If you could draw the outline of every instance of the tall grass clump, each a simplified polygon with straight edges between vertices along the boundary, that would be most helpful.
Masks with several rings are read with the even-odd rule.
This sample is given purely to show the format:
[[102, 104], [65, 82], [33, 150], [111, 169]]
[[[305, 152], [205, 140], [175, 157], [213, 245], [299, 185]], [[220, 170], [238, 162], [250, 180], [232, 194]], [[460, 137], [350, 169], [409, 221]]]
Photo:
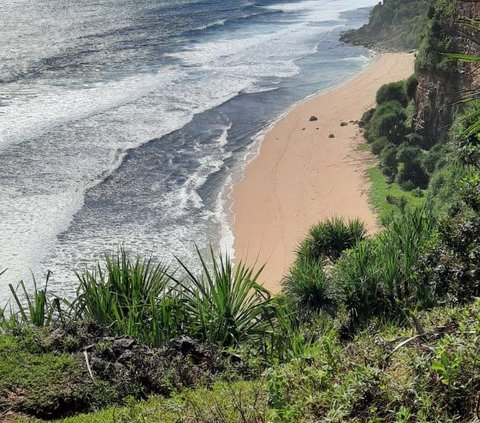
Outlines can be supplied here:
[[[47, 295], [48, 283], [51, 275], [48, 271], [43, 289], [38, 288], [35, 277], [32, 278], [33, 282], [33, 292], [29, 292], [26, 288], [23, 280], [15, 287], [9, 283], [9, 288], [12, 294], [16, 306], [14, 311], [12, 308], [10, 315], [13, 321], [26, 324], [31, 324], [38, 327], [48, 326], [52, 320], [55, 310], [59, 310], [59, 300], [55, 299], [50, 302]], [[5, 311], [6, 307], [0, 311], [0, 318], [6, 320]]]
[[105, 255], [105, 262], [92, 270], [77, 274], [79, 281], [78, 294], [73, 306], [76, 317], [94, 321], [102, 325], [109, 326], [118, 334], [134, 336], [151, 345], [159, 345], [184, 332], [187, 321], [183, 301], [171, 285], [167, 267], [161, 264], [154, 264], [151, 259], [139, 259], [131, 260], [122, 248], [115, 256]]
[[257, 272], [240, 262], [234, 268], [228, 255], [217, 257], [211, 249], [210, 266], [197, 248], [198, 256], [202, 272], [198, 275], [179, 259], [178, 261], [186, 276], [183, 280], [172, 276], [172, 280], [182, 292], [190, 325], [190, 335], [201, 342], [228, 347], [237, 346], [244, 341], [263, 340], [273, 329], [274, 309], [270, 293], [258, 283], [258, 279], [262, 269]]
[[302, 260], [298, 260], [291, 268], [288, 274], [283, 281], [283, 292], [294, 310], [299, 315], [309, 315], [309, 312], [313, 312], [324, 311], [332, 315], [335, 313], [337, 305], [337, 293], [328, 277], [324, 267], [324, 263], [320, 261]]
[[342, 252], [355, 246], [356, 243], [364, 239], [366, 235], [366, 230], [364, 224], [358, 219], [346, 221], [336, 217], [334, 217], [311, 227], [305, 240], [301, 243], [297, 253], [299, 260], [314, 261], [319, 261], [327, 259], [333, 262], [337, 261]]
[[436, 226], [434, 218], [424, 207], [411, 211], [407, 210], [402, 214], [395, 217], [385, 231], [372, 240], [358, 244], [355, 248], [346, 254], [337, 264], [334, 270], [334, 278], [341, 288], [342, 292], [343, 302], [349, 314], [350, 320], [353, 325], [363, 324], [372, 317], [379, 316], [401, 320], [409, 310], [422, 309], [432, 306], [435, 301], [433, 291], [428, 283], [417, 277], [416, 268], [422, 254], [428, 245], [436, 236]]

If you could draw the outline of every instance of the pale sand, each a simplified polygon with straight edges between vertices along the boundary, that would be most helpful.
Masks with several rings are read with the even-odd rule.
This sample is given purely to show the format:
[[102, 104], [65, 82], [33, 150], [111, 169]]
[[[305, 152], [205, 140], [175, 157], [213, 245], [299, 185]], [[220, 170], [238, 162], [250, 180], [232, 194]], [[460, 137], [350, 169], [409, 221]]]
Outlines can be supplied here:
[[[364, 221], [369, 231], [373, 232], [378, 229], [375, 215], [368, 202], [368, 183], [365, 177], [366, 168], [371, 167], [371, 154], [357, 149], [362, 139], [358, 125], [351, 123], [341, 128], [341, 122], [358, 121], [364, 112], [375, 105], [375, 93], [382, 84], [407, 78], [413, 73], [414, 55], [401, 53], [380, 55], [370, 65], [353, 79], [341, 86], [301, 103], [276, 124], [264, 137], [258, 155], [247, 166], [243, 179], [235, 185], [232, 196], [235, 219], [233, 223], [235, 258], [251, 265], [266, 265], [260, 279], [264, 286], [274, 292], [281, 290], [281, 281], [294, 259], [296, 248], [312, 225], [329, 217], [359, 218]], [[318, 121], [308, 122], [311, 115], [318, 116]], [[333, 132], [335, 139], [328, 138]]]

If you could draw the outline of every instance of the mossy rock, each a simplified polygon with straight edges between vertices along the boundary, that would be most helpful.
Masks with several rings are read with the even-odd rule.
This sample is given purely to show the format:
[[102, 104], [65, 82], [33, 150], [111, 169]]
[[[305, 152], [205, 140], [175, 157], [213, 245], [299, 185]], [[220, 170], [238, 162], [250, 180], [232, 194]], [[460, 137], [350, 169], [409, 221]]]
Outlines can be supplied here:
[[52, 418], [64, 416], [110, 402], [114, 396], [105, 383], [100, 382], [94, 383], [89, 377], [85, 364], [79, 355], [60, 353], [31, 352], [37, 349], [38, 345], [32, 345], [32, 351], [28, 350], [17, 338], [0, 334], [0, 414], [8, 410], [27, 414], [43, 418]]

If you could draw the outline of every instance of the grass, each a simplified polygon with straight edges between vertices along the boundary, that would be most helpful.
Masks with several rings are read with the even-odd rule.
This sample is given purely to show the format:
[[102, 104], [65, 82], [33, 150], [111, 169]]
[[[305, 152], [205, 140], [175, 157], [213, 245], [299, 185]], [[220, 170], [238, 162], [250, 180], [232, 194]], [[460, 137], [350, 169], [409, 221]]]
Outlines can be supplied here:
[[[424, 335], [420, 337], [413, 323], [400, 327], [381, 321], [372, 322], [371, 326], [358, 334], [350, 341], [340, 341], [337, 329], [324, 331], [307, 355], [299, 356], [287, 363], [272, 367], [256, 381], [215, 383], [211, 388], [188, 389], [169, 398], [153, 397], [143, 402], [129, 402], [124, 406], [64, 419], [62, 423], [93, 423], [130, 422], [134, 423], [213, 422], [231, 423], [274, 422], [290, 423], [297, 422], [423, 422], [440, 421], [445, 422], [474, 421], [478, 389], [480, 385], [480, 364], [478, 360], [478, 343], [480, 339], [480, 300], [467, 306], [451, 308], [436, 308], [418, 318]], [[16, 421], [41, 422], [34, 419], [20, 418]]]
[[182, 280], [172, 276], [171, 279], [180, 291], [190, 323], [187, 329], [190, 335], [202, 342], [228, 347], [237, 346], [247, 339], [255, 340], [264, 338], [272, 326], [273, 312], [270, 293], [260, 285], [257, 281], [262, 269], [256, 272], [240, 262], [234, 268], [228, 255], [217, 258], [211, 250], [211, 267], [210, 269], [198, 249], [197, 251], [200, 263], [203, 270], [202, 274], [196, 275], [180, 261], [179, 262], [187, 277]]
[[[380, 222], [384, 223], [389, 221], [392, 215], [396, 214], [403, 208], [407, 207], [411, 208], [422, 207], [426, 201], [425, 191], [404, 191], [397, 182], [389, 183], [379, 167], [374, 167], [367, 170], [367, 176], [371, 184], [369, 192], [369, 200], [379, 217]], [[423, 197], [419, 195], [419, 192], [423, 193]]]
[[116, 255], [110, 256], [106, 255], [103, 263], [99, 263], [95, 269], [77, 275], [79, 282], [78, 296], [68, 312], [73, 313], [76, 318], [92, 320], [99, 324], [112, 327], [116, 333], [134, 336], [151, 345], [159, 345], [182, 333], [185, 316], [181, 301], [171, 286], [167, 268], [161, 264], [154, 264], [151, 259], [139, 259], [131, 260], [122, 248]]
[[[46, 418], [64, 413], [70, 413], [84, 409], [94, 403], [101, 405], [108, 402], [108, 392], [102, 384], [95, 384], [89, 379], [85, 365], [80, 358], [70, 354], [44, 352], [42, 344], [38, 340], [24, 334], [23, 338], [4, 335], [0, 335], [0, 421], [3, 411], [10, 409]], [[31, 332], [31, 336], [35, 336], [35, 332]]]

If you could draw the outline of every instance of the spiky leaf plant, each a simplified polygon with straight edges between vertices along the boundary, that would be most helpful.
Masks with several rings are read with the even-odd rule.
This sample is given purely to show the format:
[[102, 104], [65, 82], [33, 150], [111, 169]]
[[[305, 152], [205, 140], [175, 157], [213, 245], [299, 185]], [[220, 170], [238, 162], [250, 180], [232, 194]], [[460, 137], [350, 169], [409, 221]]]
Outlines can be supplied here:
[[334, 217], [311, 227], [307, 237], [300, 245], [298, 252], [299, 259], [318, 261], [328, 258], [331, 262], [335, 262], [345, 250], [351, 248], [358, 242], [365, 238], [366, 234], [366, 230], [364, 224], [358, 219], [346, 221], [337, 217]]
[[329, 280], [324, 268], [324, 263], [319, 261], [303, 260], [297, 260], [289, 271], [283, 282], [283, 292], [291, 303], [300, 314], [307, 314], [312, 311], [315, 312], [322, 310], [330, 314], [334, 314], [337, 304], [336, 291]]
[[171, 286], [167, 267], [161, 264], [154, 264], [152, 259], [139, 259], [131, 260], [125, 250], [121, 249], [115, 256], [105, 255], [105, 263], [99, 263], [94, 270], [76, 274], [80, 282], [77, 298], [73, 306], [78, 317], [90, 319], [103, 325], [111, 326], [116, 333], [134, 336], [151, 345], [159, 345], [184, 332], [186, 321], [185, 311], [182, 300]]
[[203, 271], [199, 276], [179, 259], [177, 259], [186, 276], [183, 280], [172, 276], [172, 280], [176, 282], [178, 289], [182, 290], [191, 324], [192, 335], [200, 341], [218, 345], [225, 347], [235, 346], [247, 339], [251, 341], [265, 337], [272, 328], [274, 312], [270, 293], [258, 283], [258, 279], [262, 269], [256, 272], [241, 262], [234, 267], [228, 254], [217, 257], [211, 249], [210, 266], [197, 247], [197, 254]]
[[[16, 288], [11, 284], [8, 284], [16, 304], [17, 312], [12, 311], [11, 315], [14, 320], [35, 325], [36, 326], [41, 327], [48, 326], [52, 319], [56, 302], [50, 303], [47, 296], [48, 283], [51, 275], [50, 270], [47, 273], [45, 284], [43, 289], [38, 289], [35, 277], [32, 276], [33, 284], [33, 293], [27, 290], [23, 281], [18, 284]], [[2, 311], [1, 315], [4, 315], [4, 311]]]

